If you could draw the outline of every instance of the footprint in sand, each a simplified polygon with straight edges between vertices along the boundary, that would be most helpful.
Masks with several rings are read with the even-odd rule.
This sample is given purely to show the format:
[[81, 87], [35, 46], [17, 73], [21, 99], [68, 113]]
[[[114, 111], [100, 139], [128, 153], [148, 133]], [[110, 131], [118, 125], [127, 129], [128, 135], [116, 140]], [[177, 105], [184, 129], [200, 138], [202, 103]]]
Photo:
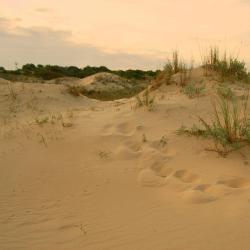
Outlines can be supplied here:
[[105, 135], [113, 135], [111, 134], [126, 135], [124, 136], [131, 135], [135, 130], [135, 129], [132, 123], [126, 122], [122, 122], [124, 123], [120, 123], [116, 126], [115, 126], [112, 124], [108, 124], [103, 127], [102, 134]]
[[106, 136], [107, 135], [111, 135], [112, 134], [112, 130], [113, 124], [107, 124], [103, 127], [102, 131], [102, 135]]
[[166, 165], [162, 164], [162, 162], [159, 162], [158, 161], [154, 162], [151, 166], [151, 171], [152, 169], [155, 173], [157, 175], [161, 177], [167, 177], [173, 173], [173, 169], [169, 167]]
[[234, 177], [232, 178], [219, 180], [217, 183], [217, 184], [221, 184], [231, 188], [249, 188], [250, 186], [250, 180], [246, 178], [240, 177]]
[[185, 201], [196, 204], [205, 203], [211, 202], [217, 200], [217, 197], [214, 196], [202, 191], [203, 190], [193, 189], [192, 190], [188, 190], [183, 192], [182, 196]]
[[118, 124], [116, 127], [116, 132], [120, 134], [127, 135], [133, 133], [135, 129], [132, 124], [133, 123], [126, 122], [125, 122]]
[[140, 153], [141, 152], [135, 151], [134, 151], [123, 145], [120, 146], [115, 150], [114, 155], [115, 155], [117, 159], [127, 160], [131, 160], [136, 158], [139, 157]]
[[142, 151], [142, 143], [141, 143], [137, 141], [131, 140], [129, 140], [124, 143], [130, 150], [131, 150], [135, 152], [139, 152]]
[[138, 176], [138, 182], [143, 186], [150, 187], [154, 187], [161, 186], [165, 184], [165, 178], [161, 177], [156, 175], [155, 172], [150, 169], [145, 169], [141, 171]]
[[218, 181], [217, 183], [213, 185], [209, 184], [200, 184], [187, 191], [183, 192], [183, 198], [187, 201], [193, 203], [205, 203], [217, 200], [221, 197], [232, 194], [233, 192], [232, 188], [233, 189], [238, 189], [249, 188], [250, 186], [250, 180], [245, 178], [239, 177], [235, 177], [233, 178], [223, 179]]
[[182, 182], [189, 183], [195, 183], [200, 181], [201, 179], [198, 175], [191, 173], [187, 170], [179, 170], [175, 172], [173, 176], [182, 181]]

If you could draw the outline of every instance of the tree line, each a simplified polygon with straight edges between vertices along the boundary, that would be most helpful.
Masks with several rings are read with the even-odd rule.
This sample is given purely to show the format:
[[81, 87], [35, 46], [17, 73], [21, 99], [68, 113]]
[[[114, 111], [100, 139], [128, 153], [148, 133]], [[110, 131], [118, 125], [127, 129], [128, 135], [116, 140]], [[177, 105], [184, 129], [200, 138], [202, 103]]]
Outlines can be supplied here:
[[87, 66], [83, 68], [79, 68], [75, 66], [69, 66], [47, 65], [43, 65], [39, 64], [37, 65], [29, 63], [24, 65], [20, 68], [16, 68], [15, 70], [7, 70], [3, 67], [0, 67], [0, 75], [2, 76], [5, 74], [21, 75], [24, 76], [40, 78], [44, 80], [49, 80], [61, 77], [74, 77], [83, 78], [97, 73], [104, 72], [114, 73], [115, 74], [128, 79], [144, 80], [146, 79], [155, 77], [159, 71], [155, 71], [149, 70], [147, 71], [135, 69], [123, 70], [111, 70], [105, 66], [95, 67], [91, 66]]

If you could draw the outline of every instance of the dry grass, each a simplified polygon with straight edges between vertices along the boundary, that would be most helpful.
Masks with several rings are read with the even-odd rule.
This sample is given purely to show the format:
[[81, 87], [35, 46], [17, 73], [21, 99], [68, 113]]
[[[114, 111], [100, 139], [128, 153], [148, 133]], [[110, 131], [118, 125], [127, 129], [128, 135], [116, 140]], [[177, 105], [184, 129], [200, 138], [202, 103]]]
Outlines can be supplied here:
[[212, 72], [216, 72], [222, 82], [226, 80], [234, 81], [238, 80], [240, 81], [244, 81], [248, 82], [249, 80], [249, 75], [247, 71], [246, 66], [244, 61], [240, 61], [237, 56], [232, 56], [234, 55], [229, 54], [225, 51], [222, 56], [218, 47], [211, 47], [208, 52], [201, 56], [202, 60], [202, 64], [204, 71], [204, 75], [207, 76]]
[[136, 96], [136, 100], [135, 109], [143, 107], [147, 109], [149, 111], [153, 111], [155, 108], [155, 97], [150, 94], [149, 88], [147, 88], [141, 96], [139, 95]]
[[224, 156], [230, 152], [243, 146], [250, 143], [250, 117], [247, 110], [248, 108], [249, 93], [247, 92], [242, 100], [232, 99], [225, 98], [224, 96], [220, 95], [217, 98], [212, 104], [213, 106], [213, 118], [211, 122], [207, 122], [204, 118], [198, 117], [202, 125], [202, 129], [194, 125], [192, 129], [187, 129], [183, 127], [178, 131], [179, 134], [183, 133], [191, 135], [200, 136], [210, 138], [214, 141], [215, 147], [213, 150], [219, 153]]

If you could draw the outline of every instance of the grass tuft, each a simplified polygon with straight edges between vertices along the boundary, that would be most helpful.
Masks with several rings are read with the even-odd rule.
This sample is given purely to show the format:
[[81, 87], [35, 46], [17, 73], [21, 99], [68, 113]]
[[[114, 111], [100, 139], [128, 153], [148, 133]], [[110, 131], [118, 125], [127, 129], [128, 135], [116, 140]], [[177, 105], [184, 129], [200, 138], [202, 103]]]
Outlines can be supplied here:
[[139, 108], [143, 107], [147, 108], [148, 111], [153, 111], [155, 108], [155, 97], [151, 95], [149, 89], [147, 88], [143, 94], [141, 96], [139, 95], [136, 96], [136, 103], [135, 107], [136, 109]]
[[185, 134], [205, 137], [210, 138], [214, 141], [215, 145], [215, 149], [214, 150], [223, 155], [227, 154], [233, 150], [238, 149], [246, 144], [250, 143], [250, 118], [247, 110], [249, 97], [249, 93], [246, 93], [244, 98], [241, 100], [234, 99], [229, 99], [221, 95], [213, 102], [213, 118], [210, 124], [202, 118], [200, 117], [198, 118], [202, 125], [202, 128], [195, 126], [191, 129], [187, 129], [184, 127], [180, 128], [177, 132], [179, 134]]

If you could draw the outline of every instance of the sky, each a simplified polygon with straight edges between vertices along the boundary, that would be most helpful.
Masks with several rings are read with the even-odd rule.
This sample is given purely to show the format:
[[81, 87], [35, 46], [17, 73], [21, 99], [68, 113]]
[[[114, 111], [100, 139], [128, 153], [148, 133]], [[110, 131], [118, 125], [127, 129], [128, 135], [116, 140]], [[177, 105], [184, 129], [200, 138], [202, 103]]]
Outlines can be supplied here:
[[20, 66], [26, 63], [43, 64], [72, 65], [83, 67], [87, 65], [96, 66], [104, 65], [112, 69], [126, 69], [130, 68], [147, 69], [160, 69], [170, 56], [172, 51], [177, 49], [186, 62], [194, 61], [195, 65], [201, 63], [201, 56], [211, 46], [216, 46], [245, 61], [250, 69], [250, 0], [121, 0], [0, 0], [0, 66], [13, 69], [16, 62]]

